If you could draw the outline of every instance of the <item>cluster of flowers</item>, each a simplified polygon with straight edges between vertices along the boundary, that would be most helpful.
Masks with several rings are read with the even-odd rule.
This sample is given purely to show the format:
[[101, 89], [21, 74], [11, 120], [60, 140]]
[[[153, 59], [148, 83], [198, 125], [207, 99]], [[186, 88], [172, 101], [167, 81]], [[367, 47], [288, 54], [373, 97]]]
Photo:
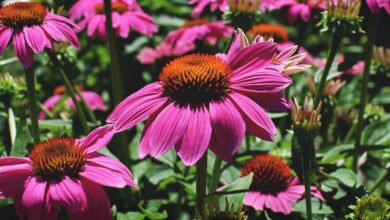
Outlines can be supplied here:
[[[27, 157], [0, 157], [0, 198], [13, 197], [19, 218], [40, 219], [56, 219], [59, 207], [65, 208], [71, 219], [111, 219], [110, 204], [102, 186], [117, 187], [137, 187], [129, 170], [122, 163], [96, 152], [107, 145], [115, 134], [126, 130], [146, 120], [139, 147], [139, 158], [149, 155], [156, 159], [174, 148], [184, 164], [188, 166], [195, 165], [208, 148], [225, 161], [230, 162], [238, 150], [246, 132], [267, 141], [274, 141], [277, 129], [266, 110], [282, 111], [291, 108], [291, 103], [281, 92], [293, 82], [289, 75], [303, 71], [311, 66], [302, 63], [305, 59], [305, 53], [290, 42], [284, 33], [280, 35], [283, 46], [257, 35], [255, 26], [250, 41], [242, 30], [237, 30], [227, 53], [186, 55], [173, 60], [164, 67], [157, 82], [151, 83], [123, 100], [107, 118], [107, 125], [97, 128], [83, 139], [53, 138], [36, 145]], [[70, 11], [71, 19], [80, 21], [77, 25], [67, 18], [49, 12], [43, 4], [31, 2], [20, 2], [11, 4], [0, 9], [0, 54], [12, 41], [15, 54], [26, 69], [32, 64], [34, 54], [43, 52], [45, 48], [52, 50], [54, 42], [69, 42], [75, 47], [80, 47], [74, 28], [87, 29], [87, 35], [106, 39], [104, 7], [103, 0], [79, 0]], [[292, 175], [289, 166], [278, 157], [267, 155], [260, 155], [249, 161], [242, 170], [242, 176], [254, 172], [255, 176], [244, 203], [260, 210], [266, 207], [288, 215], [292, 209], [291, 204], [302, 197], [304, 189]], [[143, 63], [149, 63], [160, 55], [185, 53], [194, 48], [196, 39], [212, 44], [232, 33], [232, 28], [220, 21], [211, 22], [202, 18], [187, 22], [179, 29], [171, 33], [156, 50], [147, 49], [138, 56]], [[112, 0], [113, 28], [120, 37], [127, 38], [130, 28], [149, 36], [158, 30], [151, 17], [143, 12], [136, 0]], [[305, 2], [292, 0], [280, 1], [263, 0], [259, 8], [271, 10], [288, 6], [290, 19], [294, 23], [299, 17], [307, 22], [311, 16], [311, 10], [324, 8], [324, 1], [309, 0]], [[207, 4], [211, 4], [212, 10], [225, 10], [228, 1], [192, 0], [190, 4], [197, 4], [192, 15], [198, 17]], [[382, 7], [390, 12], [390, 1], [368, 0], [369, 6], [376, 13]], [[94, 94], [85, 91], [82, 96], [95, 102], [95, 109], [106, 109], [103, 101]], [[62, 96], [58, 94], [44, 104], [49, 110]], [[312, 195], [323, 198], [314, 186]]]

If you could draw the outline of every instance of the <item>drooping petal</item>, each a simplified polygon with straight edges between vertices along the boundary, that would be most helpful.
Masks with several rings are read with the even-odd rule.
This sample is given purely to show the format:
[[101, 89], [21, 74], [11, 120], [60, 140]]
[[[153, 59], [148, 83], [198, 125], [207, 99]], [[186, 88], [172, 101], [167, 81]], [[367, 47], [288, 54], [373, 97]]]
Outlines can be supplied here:
[[291, 108], [291, 102], [284, 96], [280, 93], [268, 93], [270, 94], [264, 93], [241, 93], [249, 97], [263, 108], [270, 111], [283, 111], [287, 110]]
[[93, 162], [89, 161], [88, 161], [81, 172], [78, 174], [81, 176], [92, 181], [101, 185], [112, 187], [121, 188], [125, 187], [127, 185], [127, 181], [120, 175], [119, 175], [112, 170]]
[[47, 183], [44, 181], [42, 181], [35, 177], [32, 177], [27, 180], [25, 189], [22, 195], [22, 198], [21, 202], [26, 214], [27, 214], [29, 220], [39, 220], [44, 219], [43, 214], [44, 216], [45, 208], [45, 201], [46, 189]]
[[1, 38], [0, 45], [0, 54], [4, 53], [5, 50], [10, 42], [13, 33], [13, 29], [12, 28], [4, 27], [0, 27], [0, 40]]
[[130, 96], [120, 103], [108, 117], [107, 122], [115, 124], [115, 131], [120, 132], [128, 129], [142, 121], [162, 106], [167, 100], [167, 98], [162, 96], [161, 85], [158, 83], [153, 83], [146, 86]]
[[24, 188], [24, 185], [29, 176], [32, 176], [32, 169], [30, 160], [27, 158], [5, 157], [0, 159], [0, 198], [13, 197], [18, 194], [22, 192]]
[[166, 153], [170, 149], [182, 138], [190, 120], [190, 110], [188, 106], [179, 106], [174, 103], [171, 103], [158, 115], [153, 123], [150, 128], [151, 135], [150, 138], [150, 146], [151, 144], [150, 154], [152, 157], [157, 158]]
[[235, 103], [237, 109], [239, 109], [246, 123], [247, 130], [254, 135], [264, 140], [273, 141], [276, 135], [277, 131], [275, 126], [272, 120], [262, 108], [249, 98], [238, 93], [230, 93], [230, 96]]
[[99, 127], [94, 130], [86, 137], [82, 139], [78, 139], [77, 141], [80, 147], [85, 150], [86, 155], [87, 154], [95, 152], [101, 148], [107, 146], [107, 145], [111, 140], [115, 133], [114, 132], [114, 126], [112, 125], [104, 125], [106, 126]]
[[14, 33], [13, 42], [13, 46], [15, 53], [16, 56], [20, 62], [21, 62], [25, 69], [29, 68], [31, 65], [33, 61], [34, 54], [32, 49], [30, 47], [26, 42], [25, 39], [24, 34], [22, 31], [18, 31]]
[[100, 220], [111, 219], [111, 207], [110, 202], [106, 193], [103, 188], [99, 185], [93, 182], [88, 180], [88, 179], [83, 178], [81, 179], [84, 191], [86, 193], [87, 199], [87, 209], [82, 219], [87, 219]]
[[27, 27], [27, 26], [23, 28], [25, 39], [27, 43], [33, 51], [35, 53], [40, 53], [44, 50], [46, 43], [46, 36], [43, 30], [40, 26], [34, 25], [35, 26]]
[[274, 196], [268, 196], [268, 197], [265, 203], [265, 206], [271, 209], [272, 211], [281, 213], [285, 215], [289, 215], [292, 211], [292, 203], [280, 197], [278, 196], [280, 195], [276, 195]]
[[76, 179], [72, 179], [66, 176], [61, 180], [56, 182], [56, 181], [51, 182], [49, 192], [50, 190], [50, 194], [51, 200], [58, 204], [66, 209], [68, 213], [83, 213], [87, 206], [87, 202], [85, 193], [80, 180]]
[[164, 105], [163, 107], [162, 107], [151, 115], [148, 119], [145, 124], [142, 132], [141, 137], [139, 148], [139, 157], [140, 159], [144, 159], [147, 155], [149, 155], [151, 147], [150, 143], [151, 131], [150, 127], [155, 120], [158, 115], [165, 107]]
[[186, 166], [191, 166], [195, 164], [203, 155], [207, 149], [210, 142], [212, 131], [210, 119], [210, 115], [207, 109], [202, 107], [195, 109], [191, 109], [191, 119], [189, 123], [186, 131], [181, 139], [176, 146], [176, 150], [178, 155]]
[[225, 161], [230, 161], [239, 148], [244, 136], [245, 132], [245, 124], [243, 119], [239, 112], [233, 104], [229, 99], [225, 99], [225, 100], [217, 102], [210, 103], [210, 115], [213, 132], [215, 143], [211, 143], [211, 148], [215, 154]]
[[99, 165], [108, 169], [112, 172], [119, 176], [126, 181], [127, 184], [133, 187], [137, 187], [137, 184], [133, 181], [131, 172], [130, 172], [128, 168], [119, 161], [109, 157], [96, 153], [92, 155], [91, 156], [91, 157], [87, 159], [89, 161]]

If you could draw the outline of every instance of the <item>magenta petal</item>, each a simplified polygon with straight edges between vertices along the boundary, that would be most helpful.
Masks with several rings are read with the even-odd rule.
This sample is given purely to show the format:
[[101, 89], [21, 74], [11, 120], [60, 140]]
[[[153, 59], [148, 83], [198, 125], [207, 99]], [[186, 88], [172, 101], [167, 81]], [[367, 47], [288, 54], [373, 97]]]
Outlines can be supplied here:
[[233, 75], [239, 74], [246, 73], [265, 66], [271, 63], [273, 58], [277, 51], [277, 44], [270, 42], [259, 42], [246, 47], [241, 50], [234, 55], [230, 58], [229, 65], [233, 71]]
[[13, 29], [12, 28], [4, 27], [0, 27], [0, 40], [1, 38], [0, 45], [0, 54], [2, 54], [5, 50], [7, 47], [11, 39], [13, 33]]
[[19, 32], [14, 33], [13, 42], [13, 46], [16, 56], [20, 62], [21, 62], [25, 69], [29, 68], [31, 65], [33, 61], [33, 58], [34, 54], [32, 50], [28, 45], [25, 40], [24, 33], [21, 31], [17, 31]]
[[146, 86], [137, 92], [133, 94], [120, 103], [108, 117], [107, 122], [115, 124], [115, 128], [116, 132], [120, 132], [128, 129], [140, 122], [157, 110], [166, 102], [167, 98], [162, 97], [161, 85], [158, 83], [153, 83]]
[[178, 155], [186, 166], [191, 166], [195, 164], [203, 155], [207, 149], [210, 142], [212, 130], [211, 126], [210, 117], [208, 110], [202, 107], [201, 108], [191, 109], [191, 119], [188, 125], [187, 129], [182, 138], [176, 146], [177, 153]]
[[285, 97], [280, 93], [268, 93], [270, 94], [264, 93], [242, 93], [245, 95], [249, 97], [253, 100], [263, 108], [267, 110], [274, 111], [283, 111], [291, 108], [291, 102]]
[[159, 111], [154, 112], [150, 117], [149, 117], [144, 126], [141, 137], [139, 148], [139, 157], [142, 159], [146, 157], [150, 152], [151, 147], [150, 144], [151, 130], [150, 128], [152, 124], [155, 120], [156, 118], [163, 108]]
[[78, 143], [82, 149], [84, 149], [87, 154], [95, 152], [101, 148], [106, 146], [111, 140], [114, 135], [114, 126], [112, 125], [104, 125], [106, 126], [99, 127], [94, 130], [86, 137], [82, 139], [77, 139]]
[[45, 33], [40, 26], [35, 26], [37, 25], [29, 27], [24, 27], [23, 30], [26, 42], [31, 48], [34, 52], [35, 53], [40, 53], [44, 50], [46, 43], [46, 37]]
[[127, 184], [134, 187], [137, 187], [137, 185], [132, 179], [132, 175], [128, 168], [119, 161], [109, 157], [97, 153], [93, 155], [87, 160], [89, 161], [111, 170], [111, 172], [115, 173], [126, 181]]
[[35, 177], [31, 177], [26, 183], [26, 187], [22, 195], [22, 199], [21, 201], [29, 220], [39, 220], [44, 219], [43, 217], [45, 204], [46, 186], [47, 185], [45, 181], [41, 181], [39, 180]]
[[244, 136], [245, 132], [245, 124], [243, 118], [239, 112], [229, 99], [224, 100], [219, 102], [212, 102], [210, 105], [210, 115], [215, 143], [211, 144], [211, 148], [215, 154], [225, 161], [230, 161], [239, 148]]
[[86, 196], [81, 184], [81, 180], [72, 179], [67, 176], [66, 175], [63, 179], [57, 182], [51, 182], [49, 191], [52, 201], [64, 207], [68, 212], [73, 213], [80, 213], [84, 212], [87, 206]]
[[231, 88], [238, 91], [248, 92], [267, 93], [276, 93], [281, 91], [289, 86], [292, 82], [291, 78], [285, 76], [281, 73], [273, 70], [259, 69], [261, 70], [257, 70], [250, 72], [232, 77], [231, 82], [232, 83]]
[[292, 211], [292, 204], [288, 201], [280, 197], [278, 195], [274, 196], [268, 196], [267, 200], [266, 201], [265, 206], [271, 209], [272, 211], [281, 213], [285, 215], [289, 215]]
[[119, 175], [112, 170], [91, 161], [88, 161], [84, 168], [82, 172], [80, 172], [80, 176], [82, 176], [92, 181], [101, 185], [112, 187], [121, 188], [125, 187], [127, 185], [127, 181], [120, 175]]
[[157, 158], [164, 154], [176, 144], [183, 136], [187, 128], [190, 118], [191, 112], [188, 106], [179, 106], [174, 103], [171, 103], [158, 115], [153, 123], [150, 128], [151, 135], [150, 140], [151, 150], [150, 148], [150, 153], [152, 157]]
[[294, 186], [290, 186], [285, 190], [287, 191], [279, 193], [280, 197], [282, 197], [286, 200], [291, 202], [295, 202], [301, 198], [302, 198], [303, 195], [305, 191], [305, 189], [303, 185], [296, 185]]
[[102, 220], [111, 219], [111, 206], [108, 198], [106, 193], [103, 188], [99, 185], [93, 182], [88, 180], [89, 179], [82, 178], [82, 184], [87, 197], [87, 209], [85, 213], [83, 218], [79, 218], [81, 219]]
[[381, 9], [379, 3], [378, 5], [378, 0], [366, 0], [367, 4], [370, 9], [372, 13], [378, 13]]
[[55, 21], [52, 21], [55, 26], [58, 30], [62, 32], [62, 33], [69, 42], [72, 45], [76, 48], [80, 48], [80, 43], [76, 34], [74, 30], [66, 24]]
[[240, 110], [243, 117], [245, 121], [247, 126], [247, 130], [252, 134], [264, 140], [273, 141], [276, 135], [277, 130], [272, 120], [262, 108], [249, 98], [238, 93], [233, 93], [229, 94], [236, 104], [236, 107]]
[[247, 192], [244, 198], [243, 203], [243, 204], [247, 206], [251, 206], [253, 207], [256, 200], [259, 195], [260, 197], [260, 193], [258, 192]]

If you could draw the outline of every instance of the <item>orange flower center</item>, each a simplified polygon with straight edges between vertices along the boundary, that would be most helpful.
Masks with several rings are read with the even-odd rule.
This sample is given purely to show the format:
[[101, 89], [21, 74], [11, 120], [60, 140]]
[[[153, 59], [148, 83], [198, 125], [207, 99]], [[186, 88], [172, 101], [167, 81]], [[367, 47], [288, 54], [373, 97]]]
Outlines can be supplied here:
[[[111, 4], [111, 10], [114, 12], [119, 12], [117, 13], [122, 14], [127, 11], [128, 11], [128, 7], [125, 3], [119, 2], [115, 2]], [[104, 4], [102, 3], [98, 3], [100, 4], [96, 5], [96, 12], [99, 14], [104, 14]]]
[[254, 38], [258, 35], [260, 35], [266, 38], [274, 38], [276, 42], [285, 42], [289, 40], [289, 35], [287, 31], [284, 27], [279, 25], [265, 24], [260, 24], [256, 25], [253, 25], [249, 32], [249, 35], [253, 38]]
[[41, 25], [44, 21], [45, 17], [47, 13], [47, 8], [43, 5], [39, 3], [33, 2], [17, 2], [8, 5], [0, 9], [0, 23], [6, 26], [13, 28], [22, 28], [26, 26]]
[[84, 151], [79, 147], [74, 139], [68, 138], [53, 138], [41, 143], [37, 144], [32, 151], [29, 156], [32, 162], [33, 171], [35, 175], [39, 176], [46, 179], [59, 179], [66, 175], [72, 177], [76, 177], [85, 163]]
[[183, 104], [204, 104], [213, 100], [218, 100], [229, 92], [229, 78], [232, 71], [228, 65], [216, 56], [203, 54], [194, 54], [188, 55], [176, 59], [172, 61], [164, 67], [160, 75], [160, 80], [162, 84], [165, 94], [173, 100]]
[[287, 188], [290, 181], [292, 177], [290, 168], [282, 159], [276, 156], [270, 155], [258, 155], [247, 162], [243, 169], [241, 173], [242, 176], [246, 176], [253, 171], [254, 175], [251, 186], [250, 185], [250, 190], [254, 191], [258, 191], [262, 193], [269, 194], [276, 194], [283, 191]]
[[183, 27], [192, 27], [196, 26], [210, 23], [210, 20], [209, 20], [205, 18], [199, 18], [197, 19], [192, 19], [185, 22], [182, 26]]
[[[67, 91], [66, 86], [62, 85], [57, 87], [54, 90], [54, 95], [62, 95], [66, 93]], [[77, 87], [79, 91], [83, 91], [83, 89], [84, 89], [82, 85], [77, 85]]]

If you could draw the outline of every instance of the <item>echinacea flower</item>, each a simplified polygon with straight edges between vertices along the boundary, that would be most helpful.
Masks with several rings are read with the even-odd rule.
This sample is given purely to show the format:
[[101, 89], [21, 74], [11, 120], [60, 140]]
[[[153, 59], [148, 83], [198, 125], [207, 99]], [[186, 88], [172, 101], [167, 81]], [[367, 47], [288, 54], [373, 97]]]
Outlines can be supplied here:
[[388, 14], [390, 14], [390, 0], [366, 0], [368, 7], [370, 8], [371, 12], [376, 14], [376, 13], [380, 12], [380, 11], [382, 8], [385, 9]]
[[174, 146], [179, 156], [185, 165], [193, 165], [198, 161], [209, 147], [217, 156], [229, 162], [240, 146], [246, 131], [264, 140], [273, 141], [276, 134], [276, 128], [264, 109], [278, 111], [288, 109], [291, 103], [280, 93], [293, 81], [284, 72], [286, 66], [294, 48], [290, 49], [291, 53], [277, 54], [277, 44], [270, 42], [260, 42], [258, 38], [253, 44], [249, 44], [248, 40], [243, 32], [239, 29], [227, 54], [210, 55], [206, 54], [192, 54], [177, 58], [166, 65], [160, 75], [160, 81], [148, 85], [128, 97], [117, 106], [106, 121], [115, 125], [116, 132], [125, 131], [149, 117], [144, 128], [139, 149], [139, 156], [143, 158], [148, 155], [157, 158], [164, 154]]
[[[55, 89], [54, 95], [50, 97], [43, 103], [43, 107], [47, 110], [51, 112], [56, 110], [56, 106], [60, 104], [61, 110], [68, 110], [64, 104], [68, 106], [74, 111], [76, 111], [76, 108], [74, 103], [70, 96], [68, 97], [64, 96], [66, 91], [66, 90], [63, 85]], [[92, 111], [100, 110], [102, 111], [106, 111], [107, 107], [102, 97], [98, 94], [92, 91], [83, 91], [83, 90], [80, 92], [84, 99], [86, 103]], [[44, 112], [40, 112], [39, 114], [39, 118], [40, 120], [44, 120], [46, 118], [46, 114]], [[81, 97], [77, 97], [78, 100]], [[63, 101], [63, 103], [60, 102]]]
[[[343, 87], [346, 83], [346, 81], [345, 80], [337, 79], [335, 80], [331, 80], [327, 81], [324, 87], [323, 91], [323, 95], [326, 96], [335, 96]], [[311, 77], [307, 77], [307, 81], [308, 87], [309, 89], [312, 94], [316, 94], [316, 86], [313, 78]]]
[[164, 41], [154, 48], [151, 48], [147, 47], [143, 48], [137, 56], [137, 59], [143, 64], [151, 64], [155, 62], [157, 60], [167, 57], [176, 57], [182, 55], [191, 51], [195, 49], [195, 44], [191, 43], [184, 45], [177, 46], [177, 45], [170, 44]]
[[123, 164], [118, 161], [95, 152], [108, 144], [113, 136], [112, 126], [109, 125], [95, 129], [84, 139], [60, 138], [53, 138], [35, 145], [28, 157], [0, 157], [0, 198], [13, 198], [16, 211], [20, 219], [40, 220], [45, 219], [57, 219], [58, 212], [60, 207], [67, 211], [69, 219], [111, 219], [111, 208], [109, 200], [102, 186], [121, 188], [126, 186], [137, 187], [130, 172]]
[[[249, 189], [244, 199], [244, 205], [250, 206], [257, 210], [263, 211], [266, 207], [274, 212], [281, 213], [288, 216], [292, 211], [292, 204], [301, 199], [305, 191], [304, 185], [300, 184], [297, 178], [293, 178], [290, 167], [278, 156], [268, 155], [257, 155], [247, 162], [241, 172], [241, 176], [245, 176], [251, 173], [254, 174], [252, 182]], [[313, 185], [311, 188], [313, 196], [323, 200], [321, 193]]]
[[253, 38], [259, 35], [265, 38], [271, 38], [275, 40], [277, 42], [287, 42], [289, 39], [289, 35], [287, 31], [283, 26], [275, 24], [255, 24], [257, 25], [253, 25], [251, 29], [249, 30], [248, 35]]
[[359, 61], [349, 69], [347, 71], [346, 70], [344, 74], [355, 75], [359, 75], [363, 74], [364, 70], [365, 63], [363, 62], [365, 61]]
[[192, 12], [192, 17], [199, 17], [204, 10], [209, 4], [210, 6], [211, 11], [214, 11], [218, 9], [221, 11], [225, 11], [227, 7], [227, 0], [189, 0], [189, 4], [194, 5], [195, 5], [195, 7]]
[[187, 45], [193, 44], [197, 41], [202, 41], [209, 44], [215, 44], [221, 39], [225, 37], [231, 36], [233, 29], [229, 26], [224, 23], [224, 21], [211, 21], [207, 19], [203, 18], [196, 19], [192, 19], [187, 21], [178, 29], [174, 31], [170, 32], [164, 41], [168, 44], [174, 45], [178, 47], [185, 46], [189, 47]]
[[296, 23], [299, 19], [305, 22], [307, 22], [311, 19], [313, 11], [314, 10], [323, 10], [327, 7], [326, 6], [325, 0], [279, 0], [280, 2], [280, 7], [288, 7], [288, 18], [290, 23]]
[[66, 18], [49, 12], [46, 6], [36, 2], [15, 2], [0, 8], [0, 54], [2, 54], [10, 42], [13, 41], [13, 48], [18, 59], [26, 69], [30, 67], [33, 61], [34, 54], [43, 52], [45, 48], [52, 50], [54, 42], [70, 42], [74, 47], [79, 48], [80, 44], [76, 35], [72, 28], [77, 27], [73, 22]]
[[[158, 29], [152, 17], [144, 12], [135, 0], [130, 1], [128, 0], [112, 0], [111, 9], [112, 7], [112, 25], [117, 35], [123, 38], [128, 38], [131, 28], [144, 35], [149, 36], [158, 31]], [[78, 0], [71, 8], [69, 12], [71, 19], [76, 20], [82, 19], [78, 24], [81, 29], [86, 29], [88, 37], [97, 37], [103, 40], [107, 38], [106, 23], [106, 19], [104, 9], [104, 0]]]
[[359, 199], [357, 199], [356, 205], [352, 205], [348, 207], [354, 211], [350, 214], [346, 216], [346, 219], [359, 220], [385, 220], [390, 218], [390, 203], [385, 199], [380, 196], [376, 195], [372, 196], [373, 195], [366, 195]]

